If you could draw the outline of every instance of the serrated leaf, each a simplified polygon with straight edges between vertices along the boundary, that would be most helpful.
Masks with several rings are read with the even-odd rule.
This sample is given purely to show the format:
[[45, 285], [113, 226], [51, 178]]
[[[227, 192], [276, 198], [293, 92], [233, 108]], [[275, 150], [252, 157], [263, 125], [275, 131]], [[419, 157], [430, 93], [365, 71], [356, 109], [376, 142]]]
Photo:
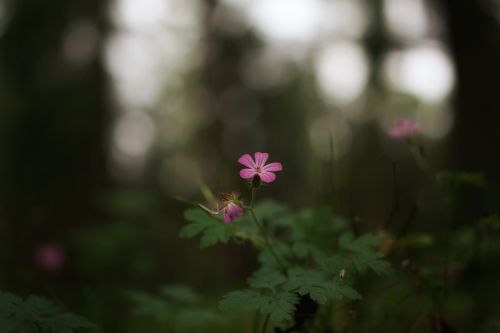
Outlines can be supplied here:
[[328, 282], [327, 276], [323, 272], [315, 271], [308, 271], [300, 269], [294, 269], [290, 271], [288, 276], [289, 278], [287, 282], [283, 287], [285, 290], [297, 292], [298, 294], [303, 295], [309, 294], [311, 298], [321, 304], [326, 303], [327, 299], [327, 291], [326, 286]]
[[262, 295], [258, 292], [253, 290], [245, 289], [247, 290], [235, 291], [231, 292], [225, 295], [219, 303], [218, 308], [222, 311], [227, 311], [242, 308], [252, 310], [258, 310], [262, 300]]
[[296, 294], [288, 292], [283, 292], [270, 295], [265, 295], [256, 291], [246, 289], [248, 290], [234, 291], [226, 294], [219, 303], [219, 309], [223, 311], [238, 309], [258, 310], [265, 315], [269, 314], [272, 321], [276, 323], [291, 320], [295, 307], [299, 300], [298, 296]]
[[199, 234], [208, 227], [213, 224], [213, 218], [209, 216], [206, 212], [200, 209], [190, 209], [185, 211], [184, 218], [188, 221], [192, 222], [181, 229], [179, 236], [185, 238], [190, 238], [194, 237]]
[[383, 255], [379, 253], [371, 252], [361, 252], [352, 257], [353, 262], [354, 266], [359, 272], [364, 273], [368, 268], [375, 272], [376, 274], [381, 275], [387, 275], [393, 272], [390, 264], [386, 261], [382, 259]]
[[282, 284], [287, 281], [287, 278], [277, 270], [274, 268], [264, 268], [254, 273], [248, 280], [249, 285], [253, 288], [260, 289], [269, 289], [274, 291], [276, 287]]
[[260, 309], [263, 314], [270, 314], [270, 320], [276, 323], [281, 323], [285, 321], [290, 321], [295, 310], [295, 304], [299, 303], [299, 298], [296, 294], [287, 292], [283, 292], [278, 294], [277, 294], [270, 297], [264, 302]]
[[326, 285], [329, 296], [335, 299], [340, 299], [338, 300], [345, 298], [353, 300], [357, 300], [362, 298], [362, 297], [358, 292], [348, 285], [345, 284], [339, 281], [333, 280], [329, 281], [328, 281], [327, 285]]
[[196, 208], [187, 210], [184, 215], [185, 219], [191, 222], [191, 223], [183, 227], [180, 232], [180, 237], [189, 238], [202, 234], [200, 243], [200, 247], [204, 249], [210, 246], [217, 244], [218, 242], [227, 243], [231, 237], [233, 231], [232, 230], [231, 225], [223, 223], [223, 222], [205, 212], [204, 210]]
[[41, 327], [44, 332], [51, 333], [74, 333], [74, 330], [80, 328], [91, 328], [96, 326], [83, 317], [67, 312], [63, 312], [56, 306], [54, 302], [46, 298], [34, 295], [29, 296], [24, 302], [20, 297], [8, 293], [0, 292], [0, 316], [12, 320], [17, 321], [21, 323], [26, 322]]
[[384, 274], [390, 274], [392, 271], [390, 264], [386, 261], [382, 259], [383, 255], [377, 252], [376, 248], [382, 241], [381, 237], [371, 234], [366, 234], [355, 239], [351, 232], [345, 232], [339, 239], [339, 248], [343, 251], [347, 252], [351, 254], [350, 259], [352, 260], [354, 268], [361, 273], [363, 273], [369, 268], [379, 275]]
[[228, 225], [222, 224], [217, 225], [212, 225], [205, 229], [204, 233], [201, 239], [200, 246], [203, 249], [216, 244], [217, 242], [227, 243], [231, 237], [232, 231]]

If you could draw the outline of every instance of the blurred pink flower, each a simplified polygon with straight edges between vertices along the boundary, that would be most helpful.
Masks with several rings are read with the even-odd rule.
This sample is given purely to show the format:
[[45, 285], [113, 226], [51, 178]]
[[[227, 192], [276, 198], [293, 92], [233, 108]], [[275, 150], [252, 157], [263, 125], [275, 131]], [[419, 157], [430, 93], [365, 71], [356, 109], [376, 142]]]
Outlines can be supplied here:
[[241, 217], [243, 214], [243, 208], [239, 206], [234, 202], [230, 202], [223, 208], [224, 214], [224, 223], [228, 223], [232, 221], [237, 218]]
[[66, 258], [66, 253], [63, 247], [58, 244], [54, 243], [46, 243], [39, 246], [35, 249], [34, 255], [34, 259], [37, 266], [43, 270], [50, 272], [55, 272], [59, 271], [63, 268]]
[[281, 163], [277, 162], [265, 164], [268, 158], [268, 153], [257, 152], [254, 154], [255, 160], [249, 154], [245, 154], [240, 157], [238, 161], [241, 164], [248, 167], [240, 170], [240, 176], [244, 179], [251, 179], [255, 176], [257, 176], [265, 183], [269, 183], [273, 182], [276, 178], [275, 172], [282, 171], [282, 167]]
[[421, 131], [420, 125], [406, 118], [399, 118], [396, 123], [393, 127], [389, 129], [388, 134], [389, 138], [396, 139], [406, 138], [418, 133]]

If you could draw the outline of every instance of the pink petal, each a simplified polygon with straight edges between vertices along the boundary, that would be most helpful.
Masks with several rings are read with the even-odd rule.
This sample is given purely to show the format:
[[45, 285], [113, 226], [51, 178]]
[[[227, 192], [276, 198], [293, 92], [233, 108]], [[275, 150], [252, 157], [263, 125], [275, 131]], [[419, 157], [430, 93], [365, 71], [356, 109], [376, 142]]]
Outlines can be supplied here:
[[397, 139], [405, 136], [399, 128], [395, 127], [393, 128], [391, 128], [388, 132], [388, 136], [394, 139]]
[[420, 125], [406, 118], [401, 118], [397, 120], [395, 125], [387, 132], [388, 136], [394, 139], [398, 139], [408, 137], [412, 135], [420, 132]]
[[226, 207], [224, 211], [224, 223], [228, 223], [232, 221], [237, 218], [241, 217], [243, 214], [243, 208], [239, 207], [237, 204], [233, 203], [229, 203]]
[[253, 168], [255, 167], [255, 163], [251, 156], [248, 154], [243, 154], [238, 160], [239, 163], [249, 168]]
[[269, 154], [267, 153], [256, 152], [255, 155], [255, 166], [258, 167], [263, 167], [266, 162], [268, 158]]
[[240, 177], [244, 179], [248, 179], [253, 178], [256, 174], [255, 170], [254, 169], [250, 169], [247, 168], [240, 170]]
[[273, 182], [276, 178], [276, 175], [274, 173], [270, 172], [263, 172], [259, 174], [260, 179], [265, 183], [269, 183]]
[[282, 164], [278, 162], [274, 162], [266, 165], [262, 168], [264, 172], [273, 172], [282, 171]]

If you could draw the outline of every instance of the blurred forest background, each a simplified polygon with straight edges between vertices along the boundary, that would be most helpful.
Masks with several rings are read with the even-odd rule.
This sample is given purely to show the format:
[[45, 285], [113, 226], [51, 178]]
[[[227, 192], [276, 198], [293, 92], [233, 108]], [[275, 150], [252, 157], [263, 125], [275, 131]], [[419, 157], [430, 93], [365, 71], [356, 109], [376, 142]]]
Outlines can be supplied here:
[[[435, 208], [446, 198], [425, 190], [425, 176], [415, 165], [404, 143], [390, 141], [385, 133], [400, 116], [416, 120], [422, 127], [422, 142], [433, 169], [480, 173], [488, 186], [459, 188], [452, 199], [451, 219], [457, 229], [497, 212], [500, 181], [500, 2], [496, 0], [110, 0], [0, 0], [0, 289], [24, 295], [40, 294], [57, 299], [68, 308], [100, 324], [102, 332], [141, 332], [140, 324], [130, 316], [131, 306], [123, 292], [130, 290], [154, 291], [164, 284], [188, 284], [208, 298], [216, 298], [237, 285], [257, 266], [252, 251], [233, 244], [200, 252], [196, 241], [178, 240], [177, 233], [183, 224], [182, 211], [189, 206], [174, 197], [203, 202], [199, 186], [205, 182], [214, 192], [235, 190], [246, 192], [246, 186], [239, 178], [237, 160], [244, 152], [269, 151], [272, 161], [281, 161], [285, 167], [277, 182], [263, 190], [263, 196], [285, 201], [297, 209], [331, 204], [338, 213], [355, 221], [362, 232], [382, 230], [394, 201], [394, 178], [396, 174], [399, 202], [398, 219], [418, 208], [411, 230], [433, 233], [445, 228]], [[470, 284], [490, 283], [499, 272], [497, 267], [475, 265]], [[486, 290], [476, 297], [495, 297]]]

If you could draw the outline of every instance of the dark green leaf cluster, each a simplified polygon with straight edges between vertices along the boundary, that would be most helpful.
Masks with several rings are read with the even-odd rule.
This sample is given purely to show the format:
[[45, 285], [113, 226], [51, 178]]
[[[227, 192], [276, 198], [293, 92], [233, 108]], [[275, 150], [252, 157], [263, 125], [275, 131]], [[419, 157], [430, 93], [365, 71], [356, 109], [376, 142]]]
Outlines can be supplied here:
[[238, 309], [259, 310], [262, 314], [269, 315], [271, 320], [276, 323], [280, 323], [286, 321], [291, 321], [295, 306], [299, 302], [299, 298], [295, 293], [282, 291], [278, 292], [267, 293], [249, 289], [231, 292], [225, 295], [219, 303], [219, 309], [223, 311]]
[[75, 329], [84, 328], [93, 328], [96, 326], [83, 317], [67, 312], [62, 311], [51, 301], [43, 297], [32, 295], [25, 300], [18, 296], [4, 292], [0, 292], [0, 317], [1, 319], [24, 323], [29, 323], [37, 327], [41, 332], [54, 333], [74, 333]]
[[[354, 301], [363, 298], [353, 287], [357, 276], [370, 270], [378, 274], [389, 274], [391, 270], [390, 264], [382, 259], [383, 255], [376, 251], [381, 242], [380, 237], [370, 234], [366, 234], [356, 238], [346, 230], [348, 226], [346, 221], [333, 213], [331, 209], [306, 210], [295, 214], [285, 205], [272, 201], [264, 201], [255, 207], [254, 213], [268, 231], [274, 255], [264, 245], [264, 240], [248, 214], [228, 225], [199, 209], [186, 211], [186, 219], [191, 222], [181, 230], [181, 236], [190, 237], [202, 234], [201, 243], [202, 247], [220, 242], [226, 243], [230, 238], [249, 240], [258, 247], [261, 266], [247, 281], [250, 288], [227, 293], [219, 303], [219, 309], [224, 311], [245, 309], [259, 312], [270, 317], [271, 321], [280, 326], [292, 320], [301, 296], [308, 296], [320, 305], [332, 301]], [[167, 311], [164, 304], [162, 309], [153, 301], [151, 307]], [[276, 255], [286, 262], [286, 268], [276, 259]]]
[[348, 254], [354, 267], [358, 272], [363, 273], [368, 269], [370, 269], [380, 275], [384, 274], [386, 275], [391, 273], [392, 269], [389, 263], [382, 259], [383, 255], [375, 250], [381, 242], [381, 238], [372, 234], [366, 234], [355, 239], [351, 232], [346, 232], [339, 238], [339, 249]]
[[134, 310], [136, 314], [143, 316], [152, 318], [166, 327], [176, 327], [179, 332], [196, 332], [201, 331], [209, 325], [220, 320], [219, 315], [214, 311], [204, 307], [200, 296], [188, 287], [180, 285], [171, 285], [160, 288], [158, 295], [153, 295], [143, 292], [135, 291], [127, 293], [129, 297], [135, 305]]

